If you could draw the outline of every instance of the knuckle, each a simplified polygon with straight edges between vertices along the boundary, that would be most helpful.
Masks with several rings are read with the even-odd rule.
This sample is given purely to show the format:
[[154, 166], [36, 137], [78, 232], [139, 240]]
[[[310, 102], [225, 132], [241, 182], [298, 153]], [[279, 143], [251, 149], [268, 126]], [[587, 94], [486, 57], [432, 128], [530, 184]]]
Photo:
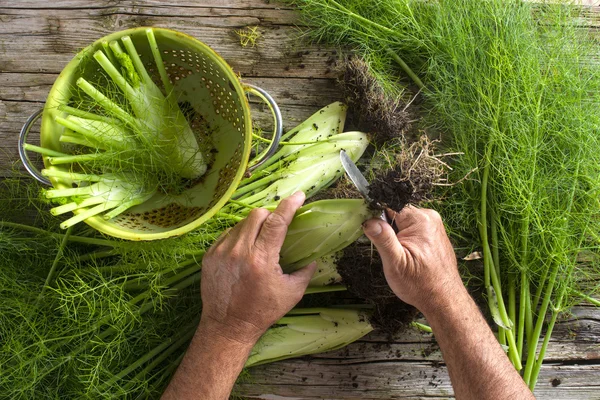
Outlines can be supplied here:
[[437, 211], [432, 209], [428, 209], [427, 211], [429, 216], [433, 221], [437, 222], [441, 222], [442, 220], [441, 216]]
[[258, 250], [254, 250], [248, 259], [248, 262], [251, 267], [259, 268], [263, 268], [265, 263], [266, 263], [266, 258], [263, 253], [263, 252]]
[[425, 227], [430, 228], [435, 226], [441, 221], [441, 217], [437, 211], [429, 209], [420, 209], [419, 214], [417, 219], [418, 223], [425, 225]]
[[217, 251], [217, 247], [219, 247], [215, 244], [213, 244], [206, 252], [203, 258], [203, 260], [209, 259], [212, 258], [213, 254]]
[[279, 213], [273, 212], [267, 218], [265, 222], [265, 226], [267, 226], [267, 228], [271, 228], [278, 227], [283, 225], [287, 225], [285, 220]]
[[405, 206], [399, 213], [406, 217], [414, 217], [419, 215], [421, 211], [421, 209], [415, 206], [408, 204], [410, 205]]
[[202, 268], [205, 270], [212, 265], [213, 265], [212, 259], [209, 257], [208, 256], [208, 252], [206, 256], [202, 259]]
[[241, 247], [241, 246], [236, 244], [227, 254], [227, 258], [235, 260], [238, 260], [244, 258], [244, 253]]
[[405, 207], [398, 216], [397, 220], [401, 221], [408, 225], [413, 225], [419, 222], [422, 218], [423, 214], [421, 210], [414, 207], [409, 208]]
[[417, 217], [419, 220], [428, 222], [431, 220], [431, 216], [428, 209], [419, 209], [419, 211]]
[[212, 261], [213, 258], [218, 258], [222, 255], [222, 251], [221, 247], [217, 244], [215, 244], [210, 247], [206, 253], [203, 258], [203, 262]]

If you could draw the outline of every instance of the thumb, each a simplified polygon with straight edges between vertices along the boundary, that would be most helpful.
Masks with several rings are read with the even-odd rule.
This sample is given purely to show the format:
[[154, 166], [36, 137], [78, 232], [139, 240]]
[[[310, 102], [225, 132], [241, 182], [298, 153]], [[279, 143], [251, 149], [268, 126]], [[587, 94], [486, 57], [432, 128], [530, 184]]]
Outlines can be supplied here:
[[365, 234], [376, 247], [382, 259], [383, 264], [390, 266], [396, 263], [405, 264], [405, 252], [392, 227], [387, 223], [378, 219], [370, 219], [363, 224], [363, 229]]
[[317, 264], [315, 260], [313, 262], [306, 266], [290, 274], [290, 280], [294, 286], [298, 287], [303, 293], [306, 289], [317, 268]]

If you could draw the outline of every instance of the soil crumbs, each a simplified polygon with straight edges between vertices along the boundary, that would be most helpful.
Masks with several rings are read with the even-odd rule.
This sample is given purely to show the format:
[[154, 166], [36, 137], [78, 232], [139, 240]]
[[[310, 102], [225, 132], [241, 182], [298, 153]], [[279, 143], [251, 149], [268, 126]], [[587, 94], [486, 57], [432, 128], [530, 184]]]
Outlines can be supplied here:
[[413, 200], [414, 189], [411, 183], [402, 177], [402, 171], [398, 168], [394, 168], [381, 174], [377, 174], [374, 181], [369, 186], [369, 195], [375, 202], [382, 206], [393, 210], [399, 212], [408, 204]]
[[377, 251], [369, 245], [356, 243], [344, 249], [341, 259], [337, 262], [339, 272], [348, 288], [348, 291], [374, 305], [374, 310], [370, 319], [371, 325], [387, 334], [392, 335], [403, 329], [414, 320], [418, 313], [417, 309], [401, 301], [393, 292], [388, 285], [384, 275], [381, 259]]

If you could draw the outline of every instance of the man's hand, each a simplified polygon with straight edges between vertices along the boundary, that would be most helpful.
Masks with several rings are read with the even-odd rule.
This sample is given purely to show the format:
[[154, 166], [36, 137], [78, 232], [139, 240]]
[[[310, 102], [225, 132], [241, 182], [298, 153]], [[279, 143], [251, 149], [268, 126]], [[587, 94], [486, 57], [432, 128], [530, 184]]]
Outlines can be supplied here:
[[388, 215], [393, 218], [399, 232], [395, 233], [389, 224], [379, 219], [371, 219], [364, 224], [364, 232], [376, 247], [382, 258], [384, 272], [389, 285], [396, 295], [405, 302], [413, 305], [424, 312], [430, 307], [436, 305], [431, 304], [432, 300], [441, 300], [449, 297], [453, 290], [462, 289], [463, 285], [457, 269], [455, 253], [446, 233], [442, 220], [437, 212], [427, 209], [419, 209], [408, 205], [399, 214], [387, 209]]
[[316, 267], [316, 263], [290, 274], [284, 274], [279, 263], [279, 255], [288, 227], [297, 209], [302, 206], [305, 196], [301, 191], [281, 201], [274, 213], [264, 209], [253, 209], [248, 217], [222, 236], [203, 258], [201, 293], [203, 304], [202, 323], [216, 334], [238, 342], [253, 343], [274, 323], [296, 305], [303, 295]]
[[301, 191], [281, 201], [274, 213], [263, 209], [255, 209], [241, 222], [228, 232], [224, 233], [203, 258], [201, 290], [203, 309], [200, 324], [190, 345], [169, 386], [163, 395], [162, 400], [224, 400], [228, 398], [237, 376], [242, 369], [252, 348], [260, 336], [274, 323], [290, 310], [301, 299], [316, 268], [316, 263], [290, 274], [284, 274], [279, 264], [279, 255], [289, 225], [297, 209], [303, 204], [305, 196]]
[[399, 298], [415, 306], [424, 314], [432, 329], [444, 357], [457, 399], [479, 400], [535, 399], [508, 359], [473, 300], [466, 290], [459, 276], [455, 255], [438, 212], [430, 210], [407, 207], [398, 214], [388, 209], [388, 215], [393, 218], [399, 232], [395, 234], [391, 226], [382, 220], [372, 219], [363, 224], [365, 233], [378, 249], [382, 259], [384, 272], [389, 285]]

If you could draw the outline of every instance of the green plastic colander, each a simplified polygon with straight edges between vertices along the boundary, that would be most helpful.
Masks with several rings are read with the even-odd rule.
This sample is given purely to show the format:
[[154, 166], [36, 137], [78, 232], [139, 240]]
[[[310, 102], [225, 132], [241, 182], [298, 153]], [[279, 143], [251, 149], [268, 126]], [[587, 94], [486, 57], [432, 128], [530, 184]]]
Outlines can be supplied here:
[[[198, 227], [217, 213], [230, 198], [246, 172], [258, 166], [272, 155], [277, 148], [282, 130], [281, 114], [273, 99], [264, 90], [241, 82], [226, 62], [209, 47], [193, 37], [169, 29], [140, 27], [114, 33], [100, 39], [77, 54], [61, 73], [50, 91], [44, 108], [30, 117], [24, 125], [19, 138], [19, 152], [26, 169], [38, 180], [59, 189], [71, 188], [71, 183], [57, 178], [47, 179], [32, 165], [23, 146], [31, 127], [42, 113], [40, 136], [41, 146], [56, 151], [62, 151], [59, 140], [64, 128], [55, 121], [56, 116], [64, 116], [57, 106], [69, 103], [77, 78], [82, 77], [94, 84], [100, 77], [100, 69], [96, 64], [83, 61], [102, 47], [102, 43], [117, 40], [124, 36], [130, 36], [150, 74], [157, 72], [146, 34], [146, 29], [152, 29], [156, 38], [166, 70], [172, 83], [177, 100], [192, 108], [196, 114], [212, 127], [211, 138], [216, 151], [214, 161], [205, 175], [201, 180], [177, 196], [157, 194], [149, 200], [110, 220], [97, 216], [85, 220], [90, 226], [108, 235], [130, 240], [156, 240], [183, 234]], [[262, 158], [249, 163], [252, 140], [252, 127], [249, 104], [246, 98], [247, 91], [267, 102], [275, 118], [275, 128], [272, 142]], [[50, 167], [47, 157], [43, 157], [45, 166]]]

